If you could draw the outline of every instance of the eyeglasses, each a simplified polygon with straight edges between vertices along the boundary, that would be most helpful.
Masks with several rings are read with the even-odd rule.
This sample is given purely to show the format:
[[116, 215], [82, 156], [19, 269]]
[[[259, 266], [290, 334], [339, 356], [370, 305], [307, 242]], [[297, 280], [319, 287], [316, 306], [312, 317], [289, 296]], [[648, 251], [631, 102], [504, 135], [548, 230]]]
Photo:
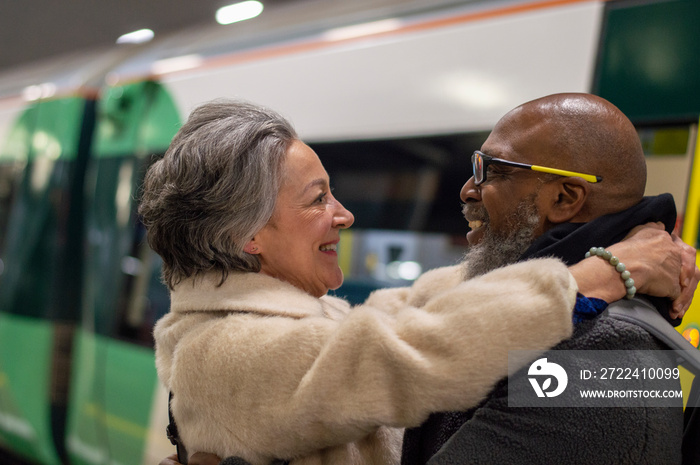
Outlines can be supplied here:
[[571, 176], [580, 177], [589, 182], [594, 183], [602, 181], [602, 177], [593, 175], [558, 169], [509, 161], [489, 156], [477, 150], [473, 154], [471, 159], [475, 181], [475, 185], [480, 185], [486, 181], [488, 166], [494, 164], [526, 169], [563, 176]]

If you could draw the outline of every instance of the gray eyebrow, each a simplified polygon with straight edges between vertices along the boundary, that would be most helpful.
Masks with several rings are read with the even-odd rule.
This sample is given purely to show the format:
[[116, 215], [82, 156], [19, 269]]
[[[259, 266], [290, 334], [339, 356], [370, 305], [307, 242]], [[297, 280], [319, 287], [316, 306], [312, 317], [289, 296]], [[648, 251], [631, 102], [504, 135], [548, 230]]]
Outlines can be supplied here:
[[304, 193], [307, 193], [306, 192], [314, 187], [318, 186], [325, 187], [329, 185], [329, 183], [326, 179], [322, 178], [317, 178], [310, 182], [304, 189]]

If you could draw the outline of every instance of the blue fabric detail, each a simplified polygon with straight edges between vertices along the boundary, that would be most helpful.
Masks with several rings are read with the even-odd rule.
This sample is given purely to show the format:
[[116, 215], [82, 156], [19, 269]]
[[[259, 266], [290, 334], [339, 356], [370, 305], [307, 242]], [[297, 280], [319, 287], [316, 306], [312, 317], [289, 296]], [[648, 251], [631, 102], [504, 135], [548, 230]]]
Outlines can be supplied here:
[[573, 314], [573, 324], [577, 324], [583, 321], [589, 320], [594, 318], [604, 311], [608, 305], [606, 301], [596, 298], [589, 298], [578, 293]]

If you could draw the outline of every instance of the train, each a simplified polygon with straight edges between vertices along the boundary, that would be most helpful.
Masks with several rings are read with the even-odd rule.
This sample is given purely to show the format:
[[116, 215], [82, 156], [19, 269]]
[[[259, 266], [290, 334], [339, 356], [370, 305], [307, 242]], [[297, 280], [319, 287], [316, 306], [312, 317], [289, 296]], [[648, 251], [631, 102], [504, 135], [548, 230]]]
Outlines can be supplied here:
[[[424, 270], [456, 262], [465, 253], [467, 225], [460, 213], [459, 189], [470, 176], [470, 153], [479, 148], [498, 119], [518, 104], [555, 92], [591, 92], [610, 100], [628, 115], [638, 129], [649, 167], [647, 194], [673, 193], [679, 214], [676, 229], [685, 241], [697, 248], [700, 220], [700, 152], [697, 141], [700, 112], [700, 1], [687, 0], [358, 0], [351, 2], [301, 0], [269, 7], [255, 20], [228, 26], [189, 28], [145, 44], [95, 48], [22, 66], [0, 73], [0, 450], [22, 463], [49, 465], [154, 465], [175, 450], [165, 436], [168, 399], [155, 373], [152, 333], [154, 322], [168, 311], [169, 295], [160, 278], [160, 258], [149, 249], [137, 212], [140, 185], [147, 167], [165, 152], [172, 137], [195, 105], [220, 97], [239, 98], [268, 106], [288, 117], [327, 167], [337, 197], [356, 215], [355, 225], [341, 235], [339, 260], [347, 280], [336, 293], [358, 303], [376, 288], [409, 284]], [[700, 328], [699, 298], [677, 329], [697, 347]], [[683, 382], [688, 387], [692, 376], [685, 372]]]

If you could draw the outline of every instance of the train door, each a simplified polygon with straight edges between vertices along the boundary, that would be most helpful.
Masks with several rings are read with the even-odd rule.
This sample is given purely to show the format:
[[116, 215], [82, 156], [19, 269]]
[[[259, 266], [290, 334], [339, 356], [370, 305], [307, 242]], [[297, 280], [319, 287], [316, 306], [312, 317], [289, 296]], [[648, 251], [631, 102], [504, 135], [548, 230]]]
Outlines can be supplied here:
[[[155, 82], [143, 82], [107, 89], [98, 106], [94, 156], [88, 169], [86, 183], [86, 254], [84, 280], [83, 318], [78, 332], [74, 354], [67, 442], [71, 464], [123, 464], [156, 463], [172, 449], [163, 432], [167, 416], [167, 395], [159, 394], [151, 335], [154, 322], [169, 310], [168, 291], [160, 281], [160, 260], [149, 248], [145, 238], [145, 230], [139, 221], [136, 211], [139, 190], [145, 171], [155, 158], [163, 154], [179, 126], [179, 117], [167, 93]], [[164, 425], [156, 431], [149, 431], [154, 404]], [[146, 453], [153, 442], [160, 445], [151, 456]]]
[[23, 110], [4, 140], [2, 171], [7, 191], [3, 193], [1, 262], [3, 269], [0, 279], [0, 440], [16, 453], [43, 464], [58, 464], [63, 453], [62, 438], [66, 407], [72, 331], [79, 312], [82, 228], [82, 183], [91, 130], [93, 102], [78, 96], [37, 102]]

